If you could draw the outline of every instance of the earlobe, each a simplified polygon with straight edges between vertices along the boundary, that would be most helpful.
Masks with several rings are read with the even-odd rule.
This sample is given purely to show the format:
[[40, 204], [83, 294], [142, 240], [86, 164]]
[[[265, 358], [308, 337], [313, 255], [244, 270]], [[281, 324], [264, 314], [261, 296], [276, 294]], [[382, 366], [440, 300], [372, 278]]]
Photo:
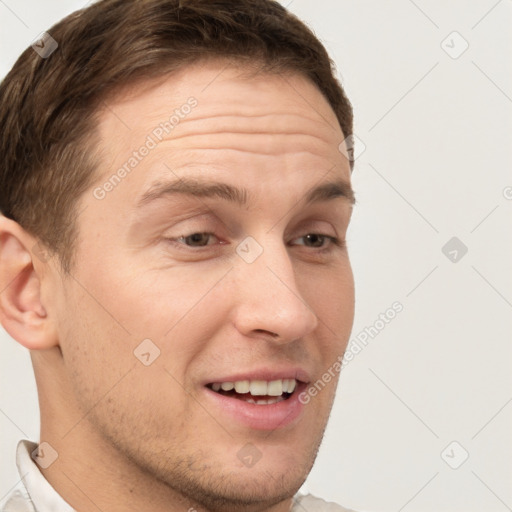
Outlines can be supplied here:
[[[53, 325], [41, 300], [41, 269], [44, 264], [41, 260], [35, 267], [34, 262], [35, 254], [32, 248], [37, 246], [37, 241], [16, 222], [0, 215], [0, 321], [8, 333], [22, 345], [31, 350], [48, 349], [58, 344]], [[38, 266], [40, 271], [35, 270]]]

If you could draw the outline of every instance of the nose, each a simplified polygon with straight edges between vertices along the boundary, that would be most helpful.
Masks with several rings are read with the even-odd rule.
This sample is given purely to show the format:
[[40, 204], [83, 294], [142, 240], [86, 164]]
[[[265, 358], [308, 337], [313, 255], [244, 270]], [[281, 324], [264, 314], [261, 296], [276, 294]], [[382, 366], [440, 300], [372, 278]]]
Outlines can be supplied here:
[[317, 316], [298, 289], [293, 265], [285, 246], [281, 243], [266, 244], [261, 255], [253, 262], [249, 263], [240, 258], [235, 267], [234, 278], [236, 282], [237, 305], [234, 317], [235, 326], [242, 334], [248, 337], [262, 337], [274, 343], [285, 344], [301, 338], [314, 331], [318, 324]]

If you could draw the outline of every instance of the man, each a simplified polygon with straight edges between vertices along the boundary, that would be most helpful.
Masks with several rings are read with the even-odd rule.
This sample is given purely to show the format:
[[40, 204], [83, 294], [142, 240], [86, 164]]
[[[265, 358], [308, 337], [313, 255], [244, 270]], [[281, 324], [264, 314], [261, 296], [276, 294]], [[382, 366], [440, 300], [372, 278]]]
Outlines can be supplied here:
[[308, 28], [277, 3], [270, 0], [103, 0], [65, 18], [22, 54], [0, 87], [0, 211], [0, 310], [2, 325], [13, 338], [30, 350], [38, 388], [41, 414], [40, 443], [20, 442], [16, 459], [25, 488], [15, 491], [3, 511], [266, 511], [270, 512], [346, 510], [339, 506], [296, 494], [312, 467], [333, 403], [341, 359], [351, 332], [354, 310], [354, 284], [345, 239], [353, 204], [350, 151], [345, 140], [352, 132], [352, 109], [335, 77], [325, 49]]

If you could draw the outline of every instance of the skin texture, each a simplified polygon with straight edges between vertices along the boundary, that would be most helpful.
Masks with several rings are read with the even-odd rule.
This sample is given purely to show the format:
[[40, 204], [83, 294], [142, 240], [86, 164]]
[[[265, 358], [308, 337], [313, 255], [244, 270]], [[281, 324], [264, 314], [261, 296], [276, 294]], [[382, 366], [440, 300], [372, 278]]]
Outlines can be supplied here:
[[[36, 240], [11, 221], [0, 218], [2, 284], [1, 311], [3, 325], [16, 340], [31, 349], [41, 405], [41, 441], [51, 443], [60, 457], [42, 473], [75, 510], [144, 511], [289, 511], [293, 497], [311, 469], [332, 406], [337, 382], [335, 378], [305, 406], [297, 421], [271, 431], [250, 428], [227, 417], [205, 394], [204, 383], [238, 372], [286, 366], [301, 367], [315, 383], [345, 350], [354, 315], [354, 281], [346, 248], [324, 241], [323, 247], [308, 246], [305, 234], [319, 233], [345, 240], [352, 209], [351, 202], [341, 197], [309, 205], [300, 201], [312, 187], [337, 179], [350, 183], [349, 163], [337, 147], [345, 138], [328, 103], [311, 83], [299, 75], [254, 74], [220, 61], [194, 65], [163, 81], [138, 86], [108, 102], [99, 117], [101, 163], [96, 182], [77, 204], [79, 232], [72, 274], [63, 275], [55, 258], [40, 258], [33, 249]], [[248, 190], [246, 206], [215, 198], [168, 195], [137, 208], [138, 201], [154, 184], [185, 177], [222, 181]], [[192, 96], [198, 104], [128, 175], [100, 200], [93, 193], [144, 143], [149, 133]], [[252, 264], [243, 260], [234, 249], [248, 236], [253, 237], [264, 251]], [[133, 352], [144, 339], [151, 339], [161, 354], [149, 367], [141, 363]], [[249, 442], [261, 452], [261, 459], [251, 467], [245, 466], [236, 454]], [[181, 236], [213, 232], [206, 247], [188, 247]]]

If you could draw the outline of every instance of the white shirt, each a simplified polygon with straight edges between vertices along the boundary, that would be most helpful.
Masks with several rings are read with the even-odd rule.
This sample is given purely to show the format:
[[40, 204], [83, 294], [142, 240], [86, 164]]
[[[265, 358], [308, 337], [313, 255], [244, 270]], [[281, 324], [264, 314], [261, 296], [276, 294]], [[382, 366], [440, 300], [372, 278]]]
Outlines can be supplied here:
[[[31, 456], [32, 452], [37, 448], [37, 444], [23, 439], [18, 444], [17, 448], [16, 461], [21, 480], [19, 485], [12, 491], [5, 504], [0, 512], [75, 512], [73, 508], [58, 494], [44, 477]], [[351, 512], [335, 503], [328, 502], [310, 495], [297, 495], [293, 499], [294, 504], [290, 512]]]

